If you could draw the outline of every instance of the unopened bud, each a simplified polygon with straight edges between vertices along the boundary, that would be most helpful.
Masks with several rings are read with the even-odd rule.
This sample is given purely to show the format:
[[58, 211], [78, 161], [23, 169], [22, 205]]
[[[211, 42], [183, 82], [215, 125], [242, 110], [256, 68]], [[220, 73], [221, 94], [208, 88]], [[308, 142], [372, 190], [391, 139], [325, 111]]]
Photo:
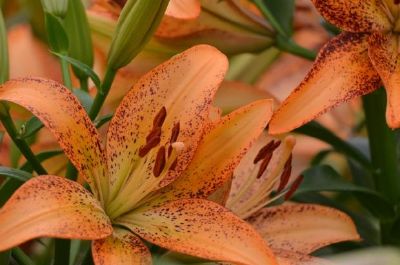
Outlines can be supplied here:
[[68, 0], [41, 0], [43, 8], [44, 9], [46, 13], [52, 14], [54, 16], [63, 18], [66, 15], [68, 7]]
[[116, 30], [114, 33], [108, 57], [108, 67], [114, 70], [116, 70], [128, 64], [141, 50], [150, 39], [154, 32], [157, 28], [163, 16], [169, 2], [169, 0], [128, 0], [123, 9], [119, 18]]

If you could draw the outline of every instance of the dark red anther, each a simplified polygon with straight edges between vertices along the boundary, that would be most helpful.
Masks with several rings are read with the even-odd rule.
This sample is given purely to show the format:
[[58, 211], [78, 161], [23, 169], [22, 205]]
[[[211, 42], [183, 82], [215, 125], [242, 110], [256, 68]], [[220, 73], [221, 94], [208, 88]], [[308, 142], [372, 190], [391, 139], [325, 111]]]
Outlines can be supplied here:
[[270, 161], [272, 157], [272, 152], [271, 152], [267, 154], [261, 164], [256, 178], [259, 179], [264, 173], [267, 168]]
[[153, 128], [159, 127], [163, 127], [162, 126], [165, 120], [167, 113], [166, 108], [163, 106], [160, 110], [155, 117], [153, 121]]
[[394, 4], [397, 4], [395, 5], [400, 4], [400, 0], [394, 0]]
[[152, 138], [156, 137], [161, 138], [161, 127], [154, 127], [151, 132], [150, 132], [146, 138], [146, 142], [149, 142]]
[[280, 192], [285, 188], [289, 181], [292, 169], [292, 155], [290, 155], [284, 166], [284, 168], [280, 178], [280, 182], [279, 186], [277, 190], [277, 192]]
[[268, 143], [268, 144], [261, 148], [257, 155], [256, 156], [253, 162], [255, 164], [264, 159], [268, 154], [273, 152], [281, 143], [281, 141], [274, 142], [276, 141], [273, 140]]
[[142, 157], [143, 157], [148, 154], [149, 151], [155, 147], [160, 143], [160, 137], [154, 137], [150, 139], [149, 139], [145, 145], [139, 148], [139, 156]]
[[171, 165], [169, 169], [170, 170], [174, 171], [175, 170], [177, 165], [178, 159], [176, 158]]
[[175, 123], [173, 128], [172, 128], [170, 140], [170, 143], [172, 143], [176, 142], [180, 132], [180, 123], [178, 122], [179, 123]]
[[289, 200], [292, 196], [297, 190], [301, 184], [304, 178], [302, 175], [298, 176], [297, 178], [292, 184], [289, 190], [285, 195], [285, 200]]
[[153, 173], [155, 177], [159, 177], [163, 170], [164, 170], [166, 162], [165, 151], [165, 147], [163, 146], [161, 146], [158, 151], [156, 157], [154, 166], [153, 171]]

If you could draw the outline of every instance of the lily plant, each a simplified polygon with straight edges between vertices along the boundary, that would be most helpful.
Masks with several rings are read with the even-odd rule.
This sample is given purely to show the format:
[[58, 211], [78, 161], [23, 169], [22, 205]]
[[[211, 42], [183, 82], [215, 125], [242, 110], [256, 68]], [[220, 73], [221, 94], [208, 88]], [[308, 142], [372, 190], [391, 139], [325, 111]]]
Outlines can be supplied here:
[[273, 253], [254, 228], [225, 208], [207, 198], [227, 181], [245, 153], [262, 132], [272, 114], [272, 101], [267, 99], [254, 102], [222, 117], [211, 104], [214, 94], [222, 81], [228, 65], [226, 57], [215, 48], [205, 45], [199, 45], [179, 54], [142, 77], [127, 94], [116, 111], [110, 123], [104, 148], [96, 128], [75, 96], [65, 87], [54, 81], [37, 78], [26, 78], [11, 80], [0, 87], [0, 99], [21, 105], [36, 115], [53, 134], [68, 157], [88, 184], [90, 191], [73, 181], [58, 176], [43, 175], [32, 178], [20, 187], [0, 210], [0, 251], [8, 249], [35, 238], [46, 237], [92, 240], [92, 253], [95, 264], [151, 264], [151, 254], [144, 240], [170, 250], [208, 259], [239, 264], [277, 264]]
[[329, 41], [321, 50], [312, 68], [303, 81], [282, 104], [273, 117], [270, 124], [270, 132], [274, 134], [289, 131], [300, 126], [325, 112], [340, 103], [371, 92], [384, 85], [387, 93], [386, 121], [390, 128], [400, 128], [400, 98], [398, 82], [400, 75], [398, 32], [400, 28], [399, 11], [399, 2], [394, 0], [313, 0], [314, 5], [323, 17], [332, 24], [343, 30], [341, 34]]

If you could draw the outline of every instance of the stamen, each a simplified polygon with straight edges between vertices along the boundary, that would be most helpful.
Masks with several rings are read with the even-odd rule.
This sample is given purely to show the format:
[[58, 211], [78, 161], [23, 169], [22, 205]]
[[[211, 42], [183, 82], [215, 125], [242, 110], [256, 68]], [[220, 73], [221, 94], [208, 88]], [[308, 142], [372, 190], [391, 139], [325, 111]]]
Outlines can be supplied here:
[[161, 138], [156, 136], [152, 138], [151, 138], [145, 145], [139, 148], [139, 156], [142, 157], [143, 157], [148, 154], [148, 152], [159, 144], [161, 139], [159, 139]]
[[394, 4], [397, 4], [395, 5], [400, 4], [400, 0], [394, 0]]
[[263, 175], [269, 164], [271, 160], [273, 153], [274, 152], [269, 152], [271, 153], [267, 153], [266, 157], [264, 159], [261, 164], [258, 172], [256, 178], [258, 179]]
[[169, 166], [169, 170], [175, 171], [173, 170], [175, 170], [177, 165], [178, 159], [176, 158], [172, 163], [170, 167]]
[[161, 127], [154, 127], [151, 132], [150, 132], [146, 138], [146, 142], [149, 142], [152, 138], [156, 137], [161, 138]]
[[259, 162], [260, 161], [265, 158], [268, 153], [272, 153], [281, 143], [281, 141], [274, 142], [276, 141], [272, 140], [266, 145], [262, 148], [260, 150], [256, 156], [253, 162], [255, 164]]
[[176, 142], [180, 132], [180, 122], [179, 122], [177, 123], [176, 123], [172, 129], [170, 140], [170, 143], [172, 143]]
[[155, 117], [153, 121], [153, 128], [162, 127], [163, 124], [165, 120], [167, 113], [166, 108], [163, 106], [160, 110]]
[[277, 190], [278, 193], [282, 191], [283, 191], [284, 187], [285, 188], [289, 181], [292, 169], [292, 154], [291, 154], [285, 164], [284, 167], [283, 171], [280, 178], [280, 182], [279, 186]]
[[153, 173], [155, 177], [159, 177], [163, 170], [164, 170], [166, 162], [165, 153], [165, 147], [163, 146], [161, 146], [158, 151], [157, 154], [155, 161], [155, 164], [153, 169]]
[[284, 198], [286, 199], [284, 200], [289, 200], [292, 196], [297, 190], [302, 182], [304, 178], [302, 175], [298, 176], [297, 178], [292, 184], [290, 188], [287, 193], [286, 193]]

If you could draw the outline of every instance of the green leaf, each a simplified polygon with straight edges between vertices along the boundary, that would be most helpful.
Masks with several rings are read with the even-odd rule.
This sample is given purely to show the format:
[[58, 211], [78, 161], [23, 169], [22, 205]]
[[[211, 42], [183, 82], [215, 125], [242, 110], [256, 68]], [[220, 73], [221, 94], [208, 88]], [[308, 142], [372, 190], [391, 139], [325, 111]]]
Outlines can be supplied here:
[[286, 36], [291, 36], [293, 32], [293, 18], [295, 7], [295, 1], [293, 0], [263, 0], [264, 5], [270, 10], [271, 14], [277, 22], [281, 27], [283, 31], [288, 35]]
[[29, 119], [29, 120], [22, 124], [20, 130], [19, 135], [20, 133], [20, 138], [25, 139], [37, 133], [40, 129], [44, 127], [44, 126], [42, 123], [37, 117], [33, 116], [33, 117]]
[[114, 114], [112, 113], [105, 115], [101, 117], [100, 117], [94, 121], [95, 126], [97, 127], [95, 128], [99, 128], [103, 125], [111, 120]]
[[100, 87], [101, 84], [100, 79], [96, 73], [87, 65], [75, 59], [70, 57], [56, 52], [51, 52], [54, 54], [59, 57], [63, 59], [72, 65], [78, 68], [82, 71], [88, 76], [89, 76], [97, 88], [101, 88]]
[[[83, 63], [92, 68], [94, 60], [93, 57], [93, 48], [90, 30], [88, 22], [86, 15], [85, 9], [81, 0], [69, 0], [67, 16], [65, 18], [65, 28], [68, 35], [69, 43], [69, 56]], [[74, 65], [73, 66], [73, 70], [75, 74], [80, 80], [84, 79], [86, 80], [89, 76], [87, 73]]]
[[362, 165], [366, 169], [373, 172], [374, 168], [369, 159], [359, 150], [337, 136], [328, 129], [323, 126], [317, 122], [313, 121], [306, 124], [299, 128], [295, 129], [295, 132], [309, 136], [318, 139], [331, 145], [337, 151], [353, 159]]
[[357, 197], [365, 208], [366, 208], [375, 216], [386, 219], [390, 219], [394, 217], [395, 213], [393, 205], [384, 197], [382, 195], [371, 189], [356, 185], [343, 179], [334, 169], [329, 166], [324, 165], [322, 166], [317, 166], [309, 169], [303, 172], [304, 179], [302, 184], [296, 192], [296, 195], [311, 192], [320, 192], [325, 191], [349, 193]]
[[31, 174], [25, 171], [13, 168], [6, 167], [4, 166], [0, 166], [0, 176], [4, 176], [9, 178], [13, 178], [22, 182], [24, 182], [30, 179], [32, 176]]
[[9, 264], [11, 255], [11, 250], [7, 250], [7, 251], [0, 252], [0, 264], [4, 264], [5, 265]]
[[45, 22], [49, 45], [52, 51], [65, 54], [68, 52], [69, 43], [67, 34], [61, 20], [57, 17], [49, 13], [45, 13]]
[[292, 28], [294, 9], [294, 0], [251, 0], [260, 10], [264, 16], [271, 24], [276, 31], [282, 36], [287, 38], [292, 35]]

